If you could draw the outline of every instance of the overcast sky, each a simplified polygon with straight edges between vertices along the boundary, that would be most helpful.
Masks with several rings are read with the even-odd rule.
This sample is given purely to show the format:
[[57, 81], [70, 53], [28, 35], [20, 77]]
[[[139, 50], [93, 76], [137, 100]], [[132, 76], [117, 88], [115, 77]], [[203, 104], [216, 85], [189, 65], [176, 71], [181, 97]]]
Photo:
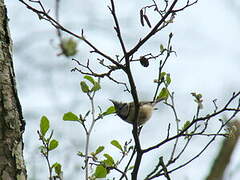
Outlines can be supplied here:
[[[10, 29], [14, 45], [14, 61], [17, 78], [17, 85], [27, 124], [25, 135], [25, 154], [30, 177], [35, 174], [40, 179], [47, 176], [47, 167], [39, 167], [39, 161], [45, 163], [37, 153], [38, 141], [36, 130], [37, 130], [41, 115], [47, 115], [52, 122], [57, 138], [65, 142], [60, 146], [60, 150], [64, 150], [64, 155], [57, 155], [53, 157], [65, 165], [66, 179], [70, 179], [73, 171], [81, 166], [80, 162], [71, 163], [84, 140], [84, 134], [81, 127], [61, 121], [62, 114], [69, 111], [77, 113], [87, 111], [87, 99], [80, 93], [79, 83], [82, 79], [81, 74], [69, 72], [75, 66], [71, 59], [56, 56], [59, 52], [57, 48], [58, 43], [54, 29], [49, 23], [39, 20], [37, 16], [16, 1], [6, 1], [10, 21]], [[171, 90], [175, 92], [176, 106], [183, 121], [193, 117], [195, 107], [190, 92], [203, 93], [205, 112], [209, 112], [213, 107], [211, 101], [217, 97], [220, 105], [227, 101], [233, 91], [240, 91], [240, 64], [239, 60], [240, 54], [239, 47], [240, 37], [239, 4], [226, 0], [200, 0], [197, 4], [177, 14], [173, 23], [141, 49], [139, 54], [155, 50], [161, 44], [166, 45], [168, 35], [171, 31], [174, 35], [172, 45], [178, 56], [173, 56], [164, 70], [171, 74], [172, 80]], [[85, 1], [72, 0], [63, 2], [60, 9], [60, 21], [71, 30], [77, 33], [83, 28], [88, 38], [107, 52], [114, 55], [120, 52], [115, 34], [112, 30], [113, 22], [107, 7], [110, 1], [97, 2], [93, 0]], [[115, 5], [119, 16], [120, 23], [123, 28], [124, 41], [130, 49], [139, 39], [139, 35], [144, 35], [148, 30], [145, 26], [142, 30], [139, 20], [139, 8], [152, 1], [131, 2], [124, 0]], [[113, 138], [123, 142], [131, 138], [131, 126], [121, 121], [116, 117], [111, 116], [97, 125], [92, 138], [96, 144], [92, 144], [93, 148], [103, 144], [110, 147], [109, 143]], [[207, 174], [211, 163], [219, 145], [217, 140], [202, 156], [187, 167], [173, 174], [172, 178], [181, 177], [180, 179], [191, 179], [194, 174], [194, 180], [202, 180]], [[159, 105], [160, 110], [154, 114], [152, 120], [145, 125], [142, 136], [144, 145], [150, 145], [157, 141], [159, 133], [165, 135], [167, 124], [174, 121], [166, 107]], [[153, 71], [136, 65], [134, 71], [140, 98], [146, 100], [151, 99], [154, 86], [152, 81], [156, 76], [154, 64], [149, 64]], [[117, 99], [121, 101], [131, 100], [131, 96], [123, 92], [121, 88], [116, 88], [110, 83], [104, 80], [102, 90], [96, 100], [103, 108], [110, 106], [109, 98]], [[88, 50], [83, 43], [79, 41], [79, 54], [75, 57], [80, 60], [94, 57], [88, 54]], [[202, 144], [197, 137], [186, 158], [199, 149]], [[240, 162], [237, 158], [233, 158], [230, 174]], [[48, 8], [53, 8], [53, 2], [43, 1]], [[240, 174], [234, 173], [232, 180], [237, 180]], [[158, 120], [159, 114], [163, 114], [162, 125]], [[166, 153], [169, 149], [164, 147], [162, 152]], [[156, 157], [160, 153], [153, 153], [152, 157]], [[235, 153], [240, 152], [240, 146]], [[38, 163], [32, 163], [35, 159]], [[146, 164], [153, 164], [146, 161]], [[101, 131], [97, 128], [106, 130]]]

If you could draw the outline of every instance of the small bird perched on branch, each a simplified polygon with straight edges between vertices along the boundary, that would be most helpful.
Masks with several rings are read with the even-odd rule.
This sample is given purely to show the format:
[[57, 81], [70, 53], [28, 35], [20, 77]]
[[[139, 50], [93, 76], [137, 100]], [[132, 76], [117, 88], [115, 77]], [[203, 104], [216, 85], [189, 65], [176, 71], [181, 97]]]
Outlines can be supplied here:
[[[114, 105], [116, 112], [116, 113], [122, 120], [131, 124], [133, 124], [134, 120], [135, 112], [135, 107], [134, 102], [126, 103], [119, 102], [111, 99], [110, 100]], [[156, 110], [156, 108], [154, 108], [155, 105], [165, 99], [158, 99], [154, 101], [145, 101], [139, 102], [140, 106], [139, 108], [138, 125], [139, 126], [143, 125], [146, 122], [151, 118], [153, 110]]]

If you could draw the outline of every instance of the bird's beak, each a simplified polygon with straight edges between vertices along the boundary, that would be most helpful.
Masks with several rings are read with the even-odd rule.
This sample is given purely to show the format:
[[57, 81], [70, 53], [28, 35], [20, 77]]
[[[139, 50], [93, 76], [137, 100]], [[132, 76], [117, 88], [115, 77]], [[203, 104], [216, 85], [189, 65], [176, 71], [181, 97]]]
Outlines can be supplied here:
[[116, 103], [117, 102], [111, 99], [108, 100], [111, 101], [115, 106]]

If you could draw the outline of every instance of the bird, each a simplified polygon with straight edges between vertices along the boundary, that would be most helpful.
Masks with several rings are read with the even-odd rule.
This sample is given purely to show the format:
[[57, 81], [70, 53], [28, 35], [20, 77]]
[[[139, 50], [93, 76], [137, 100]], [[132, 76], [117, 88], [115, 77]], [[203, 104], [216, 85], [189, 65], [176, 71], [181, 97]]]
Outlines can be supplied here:
[[[109, 99], [113, 104], [115, 108], [116, 115], [117, 115], [124, 121], [128, 123], [133, 124], [134, 120], [135, 112], [135, 107], [134, 102], [130, 102], [128, 103], [124, 102], [120, 102], [110, 99]], [[138, 126], [142, 126], [145, 123], [151, 118], [153, 110], [154, 110], [158, 109], [154, 107], [155, 105], [165, 99], [157, 99], [154, 101], [140, 101], [139, 104], [139, 109], [138, 122]]]

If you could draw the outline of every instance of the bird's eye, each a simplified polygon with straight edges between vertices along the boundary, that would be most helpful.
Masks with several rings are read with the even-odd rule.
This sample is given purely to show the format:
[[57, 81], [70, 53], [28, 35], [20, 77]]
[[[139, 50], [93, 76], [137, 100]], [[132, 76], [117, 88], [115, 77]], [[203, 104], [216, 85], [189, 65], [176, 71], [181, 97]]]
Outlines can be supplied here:
[[127, 107], [127, 104], [126, 104], [121, 104], [118, 108], [120, 112], [126, 105]]

